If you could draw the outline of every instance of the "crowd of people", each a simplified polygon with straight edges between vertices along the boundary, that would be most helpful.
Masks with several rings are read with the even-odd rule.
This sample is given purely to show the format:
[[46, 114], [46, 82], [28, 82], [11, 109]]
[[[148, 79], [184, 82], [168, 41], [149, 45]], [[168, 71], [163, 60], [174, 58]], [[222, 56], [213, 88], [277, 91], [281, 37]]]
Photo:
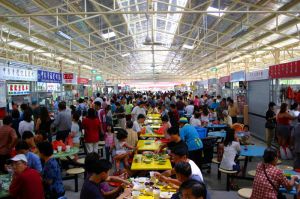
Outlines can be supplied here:
[[[64, 143], [71, 142], [75, 146], [80, 147], [83, 143], [86, 150], [85, 165], [86, 177], [80, 195], [80, 199], [123, 198], [131, 194], [132, 186], [126, 177], [138, 175], [129, 169], [133, 154], [137, 152], [137, 141], [142, 138], [146, 126], [145, 122], [147, 114], [160, 114], [162, 122], [161, 130], [169, 142], [160, 146], [156, 153], [160, 153], [164, 148], [168, 148], [173, 167], [172, 170], [154, 173], [157, 179], [168, 184], [179, 191], [171, 197], [174, 199], [179, 198], [210, 198], [201, 172], [203, 152], [203, 144], [196, 129], [198, 127], [205, 127], [216, 121], [216, 124], [223, 124], [227, 127], [225, 141], [217, 148], [220, 153], [220, 167], [229, 170], [242, 170], [236, 157], [240, 154], [240, 144], [250, 144], [251, 136], [248, 125], [244, 125], [243, 131], [245, 136], [241, 139], [233, 128], [238, 121], [239, 109], [233, 99], [216, 96], [202, 95], [198, 97], [186, 92], [182, 93], [168, 92], [155, 94], [151, 92], [117, 94], [110, 97], [102, 96], [98, 93], [95, 98], [80, 98], [77, 105], [66, 106], [66, 102], [62, 101], [57, 104], [57, 112], [50, 113], [46, 107], [41, 107], [35, 102], [31, 104], [14, 105], [12, 111], [3, 120], [3, 124], [0, 128], [0, 172], [5, 173], [13, 173], [9, 192], [13, 197], [38, 199], [39, 198], [59, 198], [65, 195], [60, 164], [53, 156], [54, 152], [52, 142], [58, 140]], [[276, 178], [276, 189], [282, 184], [288, 188], [293, 185], [296, 178], [288, 182], [278, 170], [271, 165], [276, 165], [277, 157], [285, 158], [292, 158], [294, 152], [295, 168], [300, 168], [300, 120], [298, 104], [292, 104], [290, 112], [286, 103], [282, 104], [278, 113], [275, 112], [275, 103], [270, 102], [266, 117], [266, 137], [267, 149], [264, 156], [264, 163], [258, 165], [257, 172], [253, 185], [253, 199], [261, 198], [262, 186], [260, 185], [267, 177], [262, 173], [266, 170], [272, 180]], [[98, 141], [105, 141], [105, 156], [101, 158], [98, 154]], [[107, 182], [116, 181], [125, 184], [114, 189], [109, 188]], [[273, 138], [277, 138], [279, 146], [278, 152], [271, 149]], [[270, 184], [264, 182], [265, 186], [271, 189]], [[74, 162], [79, 157], [75, 155]], [[231, 182], [232, 188], [236, 185]]]

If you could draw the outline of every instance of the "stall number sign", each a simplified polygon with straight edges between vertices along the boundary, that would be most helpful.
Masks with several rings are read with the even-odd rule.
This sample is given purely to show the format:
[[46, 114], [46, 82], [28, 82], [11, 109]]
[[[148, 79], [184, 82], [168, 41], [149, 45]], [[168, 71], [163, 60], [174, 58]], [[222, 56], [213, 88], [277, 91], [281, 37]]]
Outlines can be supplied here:
[[72, 73], [64, 73], [63, 76], [63, 84], [76, 84], [76, 80], [74, 74]]
[[25, 95], [30, 94], [30, 85], [28, 84], [7, 84], [8, 90], [8, 95]]

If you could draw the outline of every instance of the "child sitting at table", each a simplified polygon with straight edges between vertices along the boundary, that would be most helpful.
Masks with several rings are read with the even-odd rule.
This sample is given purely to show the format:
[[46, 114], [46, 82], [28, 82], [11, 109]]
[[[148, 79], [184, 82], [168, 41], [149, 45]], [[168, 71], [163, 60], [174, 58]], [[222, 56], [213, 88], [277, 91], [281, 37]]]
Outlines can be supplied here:
[[251, 134], [249, 130], [249, 126], [248, 125], [244, 125], [243, 130], [242, 132], [237, 132], [241, 134], [241, 136], [239, 138], [241, 144], [244, 145], [248, 145], [250, 144], [249, 140], [250, 142], [250, 136]]
[[134, 147], [129, 145], [126, 141], [128, 134], [125, 129], [118, 129], [118, 132], [114, 141], [114, 147], [115, 149], [114, 154], [114, 158], [116, 165], [116, 173], [120, 173], [120, 166], [121, 160], [123, 163], [125, 168], [129, 168], [129, 161], [128, 163], [129, 157], [128, 159], [129, 155], [133, 152], [127, 150], [130, 149], [134, 150], [136, 148]]

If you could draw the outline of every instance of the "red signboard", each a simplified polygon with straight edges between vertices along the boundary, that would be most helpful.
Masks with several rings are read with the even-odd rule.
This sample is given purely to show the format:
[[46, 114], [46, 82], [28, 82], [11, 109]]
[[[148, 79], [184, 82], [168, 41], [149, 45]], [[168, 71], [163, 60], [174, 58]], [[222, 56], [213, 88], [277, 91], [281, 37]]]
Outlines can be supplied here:
[[63, 76], [64, 79], [67, 80], [72, 80], [74, 78], [73, 73], [64, 73]]
[[300, 60], [296, 61], [282, 64], [274, 65], [269, 67], [269, 74], [270, 78], [274, 78], [272, 79], [278, 78], [295, 77], [300, 76]]
[[219, 83], [223, 84], [227, 82], [230, 82], [230, 76], [225, 76], [220, 78], [219, 79]]
[[88, 84], [89, 83], [89, 79], [85, 78], [79, 78], [77, 79], [78, 81], [77, 80], [78, 84]]

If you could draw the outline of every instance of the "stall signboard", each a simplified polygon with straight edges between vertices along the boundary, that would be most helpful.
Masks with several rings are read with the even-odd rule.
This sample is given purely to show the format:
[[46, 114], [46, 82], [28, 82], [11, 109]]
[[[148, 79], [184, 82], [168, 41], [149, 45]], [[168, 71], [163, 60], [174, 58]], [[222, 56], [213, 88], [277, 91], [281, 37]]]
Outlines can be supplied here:
[[30, 94], [30, 84], [14, 83], [8, 83], [7, 85], [8, 95], [26, 95]]
[[38, 70], [38, 82], [52, 83], [56, 83], [61, 84], [62, 82], [62, 77], [61, 73], [53, 72], [48, 71]]
[[7, 67], [3, 65], [0, 65], [0, 79], [5, 80], [14, 80], [31, 81], [37, 81], [37, 74], [36, 70], [32, 70], [26, 69], [21, 68]]
[[0, 108], [6, 107], [6, 88], [5, 81], [0, 81]]
[[208, 84], [210, 85], [217, 84], [217, 79], [215, 78], [210, 78], [212, 79], [208, 79]]
[[77, 83], [80, 84], [89, 84], [89, 79], [85, 78], [82, 78], [78, 77]]
[[230, 82], [234, 82], [245, 81], [245, 71], [239, 71], [237, 72], [231, 73], [230, 78]]
[[219, 83], [221, 84], [225, 84], [226, 82], [230, 82], [230, 76], [226, 76], [219, 78]]
[[270, 78], [274, 79], [279, 78], [297, 77], [299, 77], [300, 75], [300, 60], [297, 61], [286, 63], [275, 65], [269, 67], [269, 74]]
[[77, 76], [75, 74], [71, 73], [64, 73], [63, 76], [62, 83], [65, 84], [77, 84]]
[[269, 71], [267, 68], [266, 70], [262, 70], [250, 72], [246, 73], [246, 81], [250, 81], [261, 80], [269, 79]]

